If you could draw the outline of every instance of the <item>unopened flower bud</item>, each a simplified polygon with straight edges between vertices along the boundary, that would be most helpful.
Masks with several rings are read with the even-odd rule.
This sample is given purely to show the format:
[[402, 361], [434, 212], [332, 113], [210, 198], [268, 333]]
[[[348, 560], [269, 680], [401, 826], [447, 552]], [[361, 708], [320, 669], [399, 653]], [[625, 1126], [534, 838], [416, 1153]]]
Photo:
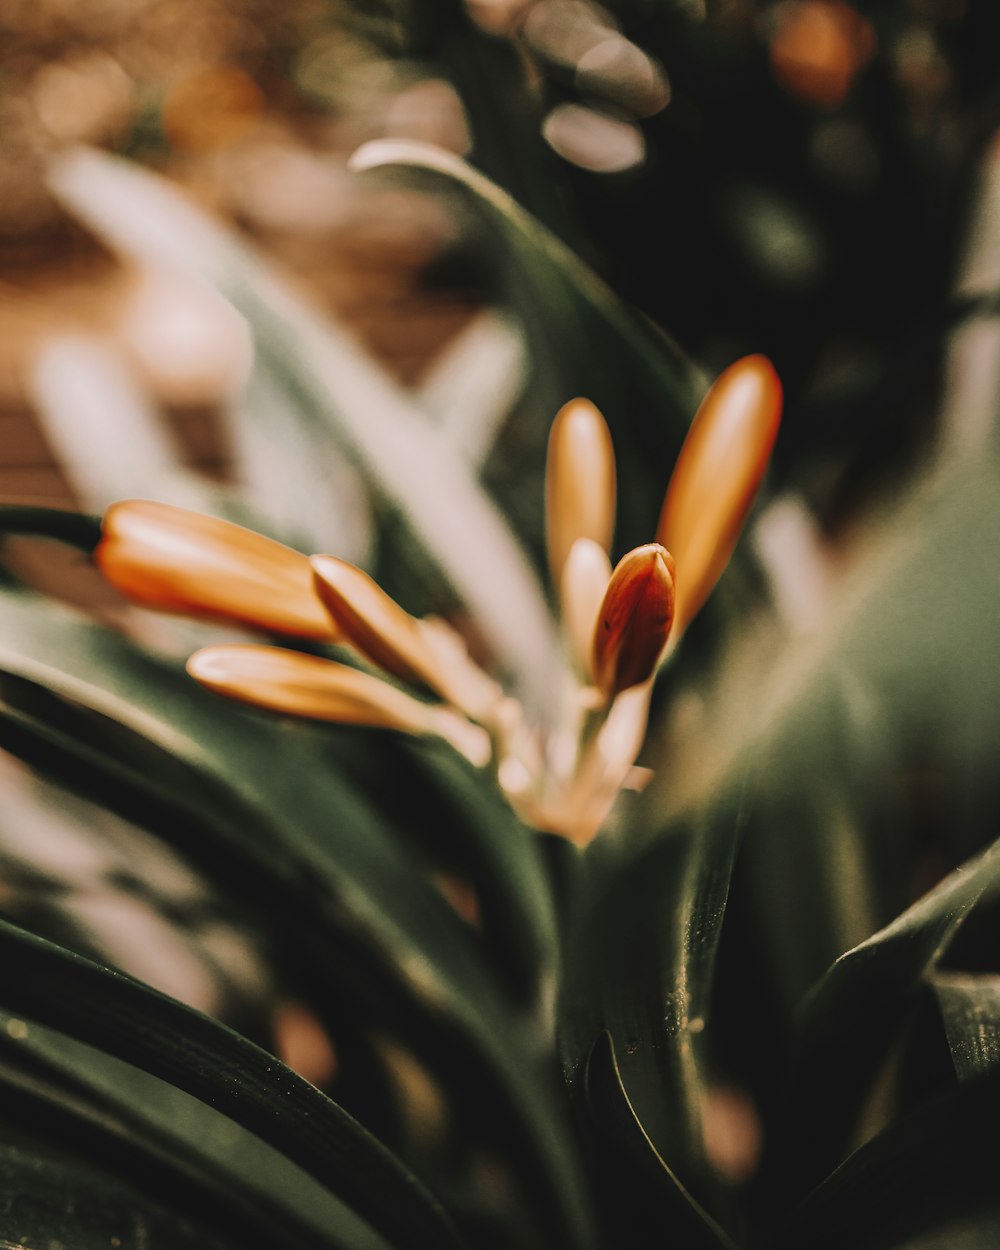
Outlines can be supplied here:
[[105, 513], [102, 538], [94, 557], [105, 578], [130, 600], [144, 607], [184, 615], [205, 616], [249, 625], [261, 630], [321, 640], [335, 639], [337, 632], [314, 591], [308, 557], [231, 522], [165, 504], [139, 500], [116, 503]]
[[656, 542], [634, 549], [625, 555], [614, 570], [599, 611], [593, 641], [591, 666], [594, 683], [608, 699], [652, 676], [670, 631], [674, 608], [674, 562], [669, 552]]
[[311, 560], [315, 592], [328, 611], [342, 638], [378, 667], [406, 682], [432, 684], [437, 667], [435, 656], [424, 640], [417, 621], [398, 604], [367, 574], [349, 562], [330, 556], [313, 556]]
[[418, 733], [429, 731], [428, 706], [372, 675], [324, 658], [270, 646], [250, 644], [234, 644], [205, 647], [190, 657], [186, 671], [200, 683], [215, 692], [252, 705], [292, 715], [336, 722], [382, 727]]
[[774, 368], [764, 356], [756, 355], [743, 358], [724, 371], [707, 393], [696, 414], [677, 461], [665, 497], [656, 537], [674, 556], [678, 570], [674, 633], [678, 635], [701, 607], [728, 562], [762, 480], [778, 430], [782, 405], [782, 388]]
[[575, 665], [585, 674], [590, 661], [591, 646], [598, 614], [612, 574], [611, 562], [605, 550], [592, 540], [580, 537], [572, 546], [563, 567], [561, 583], [561, 597], [563, 624]]
[[546, 473], [546, 524], [550, 569], [555, 586], [560, 588], [563, 566], [573, 544], [578, 538], [589, 538], [607, 551], [610, 546], [614, 526], [616, 490], [614, 453], [610, 433], [602, 415], [588, 399], [576, 399], [563, 406], [555, 419], [549, 437]]

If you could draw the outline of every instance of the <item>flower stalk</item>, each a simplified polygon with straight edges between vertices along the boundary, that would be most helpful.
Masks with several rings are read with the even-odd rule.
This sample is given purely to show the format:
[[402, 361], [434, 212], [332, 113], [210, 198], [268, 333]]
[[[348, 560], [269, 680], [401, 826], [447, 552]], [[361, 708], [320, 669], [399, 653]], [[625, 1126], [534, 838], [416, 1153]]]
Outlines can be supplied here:
[[[616, 496], [614, 451], [608, 426], [594, 404], [574, 399], [559, 411], [550, 433], [546, 471], [546, 539], [568, 654], [564, 707], [547, 729], [528, 723], [523, 707], [471, 658], [460, 635], [444, 621], [414, 618], [361, 569], [328, 554], [307, 557], [227, 522], [148, 502], [124, 502], [108, 510], [96, 561], [108, 580], [136, 602], [163, 610], [233, 620], [263, 631], [339, 643], [352, 651], [361, 668], [326, 658], [259, 644], [207, 647], [190, 658], [187, 671], [208, 689], [248, 704], [291, 715], [440, 737], [477, 767], [488, 767], [523, 820], [584, 846], [598, 833], [623, 787], [638, 786], [647, 773], [634, 765], [644, 739], [655, 670], [706, 599], [729, 559], [765, 471], [780, 419], [781, 386], [769, 361], [753, 355], [730, 366], [710, 389], [695, 416], [666, 491], [655, 540], [631, 550], [611, 565]], [[418, 698], [395, 683], [423, 690]]]

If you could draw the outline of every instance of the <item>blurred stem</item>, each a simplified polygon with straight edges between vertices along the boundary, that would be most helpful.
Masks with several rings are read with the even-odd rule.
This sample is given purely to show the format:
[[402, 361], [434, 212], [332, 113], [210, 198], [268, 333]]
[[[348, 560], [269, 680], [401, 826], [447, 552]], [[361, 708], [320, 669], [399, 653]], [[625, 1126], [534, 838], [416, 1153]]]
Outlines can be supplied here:
[[56, 508], [12, 505], [0, 508], [0, 542], [7, 536], [22, 536], [43, 537], [55, 539], [86, 552], [92, 552], [101, 538], [101, 523], [98, 517]]

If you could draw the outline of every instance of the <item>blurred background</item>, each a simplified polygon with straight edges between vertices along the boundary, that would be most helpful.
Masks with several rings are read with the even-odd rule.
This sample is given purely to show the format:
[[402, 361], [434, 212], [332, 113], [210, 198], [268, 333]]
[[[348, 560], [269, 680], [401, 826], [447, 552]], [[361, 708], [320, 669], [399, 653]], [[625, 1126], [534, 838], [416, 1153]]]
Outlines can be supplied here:
[[[157, 171], [272, 258], [312, 304], [339, 320], [402, 385], [419, 388], [443, 350], [501, 293], [502, 275], [474, 224], [441, 202], [347, 174], [345, 160], [366, 139], [393, 137], [431, 141], [468, 157], [594, 265], [613, 288], [664, 327], [710, 374], [751, 349], [772, 355], [790, 394], [777, 471], [801, 484], [829, 525], [935, 435], [946, 337], [963, 313], [955, 291], [990, 291], [995, 274], [966, 267], [978, 203], [981, 233], [993, 219], [990, 149], [1000, 103], [994, 58], [1000, 15], [985, 0], [911, 0], [853, 5], [841, 0], [625, 0], [605, 6], [578, 0], [389, 0], [365, 5], [304, 0], [284, 5], [167, 0], [12, 3], [0, 14], [0, 492], [4, 497], [95, 506], [75, 462], [71, 434], [45, 413], [55, 402], [43, 358], [55, 339], [83, 335], [124, 385], [139, 390], [183, 464], [216, 477], [233, 477], [234, 453], [217, 410], [231, 400], [246, 364], [239, 324], [202, 286], [110, 252], [51, 191], [51, 162], [75, 144], [96, 145]], [[507, 376], [508, 406], [515, 406], [517, 383]]]
[[[765, 742], [756, 878], [767, 943], [780, 954], [780, 1020], [819, 971], [995, 833], [995, 628], [999, 620], [990, 495], [980, 478], [961, 506], [895, 513], [912, 483], [993, 451], [1000, 386], [1000, 6], [986, 0], [305, 0], [5, 0], [0, 18], [0, 501], [99, 511], [120, 496], [155, 497], [228, 515], [308, 550], [328, 550], [365, 564], [413, 611], [444, 611], [487, 658], [519, 633], [515, 608], [494, 637], [427, 568], [399, 517], [437, 489], [431, 473], [414, 490], [380, 466], [375, 429], [432, 425], [508, 522], [530, 565], [541, 568], [544, 441], [557, 406], [581, 392], [597, 400], [612, 424], [620, 464], [619, 551], [648, 538], [682, 432], [709, 378], [749, 351], [769, 354], [786, 386], [786, 412], [769, 483], [775, 502], [761, 511], [744, 555], [686, 644], [684, 674], [668, 673], [649, 759], [663, 779], [649, 791], [649, 827], [705, 800], [753, 734]], [[280, 1052], [322, 1084], [333, 1078], [327, 1034], [268, 978], [248, 916], [228, 913], [165, 851], [108, 817], [45, 787], [4, 756], [4, 905], [39, 929], [106, 956], [178, 996], [231, 1018], [265, 1009]], [[625, 327], [607, 290], [572, 277], [601, 315], [566, 297], [569, 270], [505, 202], [422, 177], [349, 171], [350, 155], [371, 139], [432, 143], [468, 160], [586, 263], [636, 314]], [[39, 585], [119, 615], [81, 554], [25, 548], [17, 569]], [[786, 940], [822, 894], [833, 916], [813, 945]], [[181, 656], [192, 635], [130, 617], [133, 632]], [[339, 754], [385, 800], [366, 750], [334, 738]], [[621, 344], [638, 334], [658, 359], [647, 366]], [[788, 827], [824, 831], [788, 856]], [[806, 639], [816, 687], [792, 663]]]

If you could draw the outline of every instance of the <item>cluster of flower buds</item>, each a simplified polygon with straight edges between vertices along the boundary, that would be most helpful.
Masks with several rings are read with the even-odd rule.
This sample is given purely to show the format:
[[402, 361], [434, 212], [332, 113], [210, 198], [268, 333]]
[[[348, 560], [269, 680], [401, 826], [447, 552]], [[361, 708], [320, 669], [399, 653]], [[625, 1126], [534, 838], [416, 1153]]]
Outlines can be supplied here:
[[[574, 675], [564, 711], [546, 728], [528, 724], [522, 708], [470, 657], [461, 636], [442, 619], [412, 617], [359, 568], [332, 556], [308, 557], [228, 522], [157, 503], [127, 500], [109, 509], [95, 558], [107, 579], [134, 602], [160, 610], [232, 621], [264, 631], [349, 647], [363, 667], [272, 645], [232, 644], [205, 647], [190, 658], [187, 669], [200, 683], [221, 694], [265, 708], [298, 716], [440, 736], [476, 766], [493, 765], [498, 782], [524, 820], [585, 845], [603, 824], [619, 790], [637, 775], [633, 765], [644, 738], [652, 680], [667, 648], [694, 616], [725, 567], [765, 470], [780, 418], [781, 388], [770, 362], [756, 355], [737, 362], [718, 378], [697, 412], [667, 490], [655, 541], [626, 553], [613, 570], [610, 557], [615, 511], [615, 465], [610, 433], [598, 410], [586, 400], [574, 400], [559, 412], [549, 438], [546, 513], [549, 560]], [[433, 701], [405, 689], [432, 692]]]

